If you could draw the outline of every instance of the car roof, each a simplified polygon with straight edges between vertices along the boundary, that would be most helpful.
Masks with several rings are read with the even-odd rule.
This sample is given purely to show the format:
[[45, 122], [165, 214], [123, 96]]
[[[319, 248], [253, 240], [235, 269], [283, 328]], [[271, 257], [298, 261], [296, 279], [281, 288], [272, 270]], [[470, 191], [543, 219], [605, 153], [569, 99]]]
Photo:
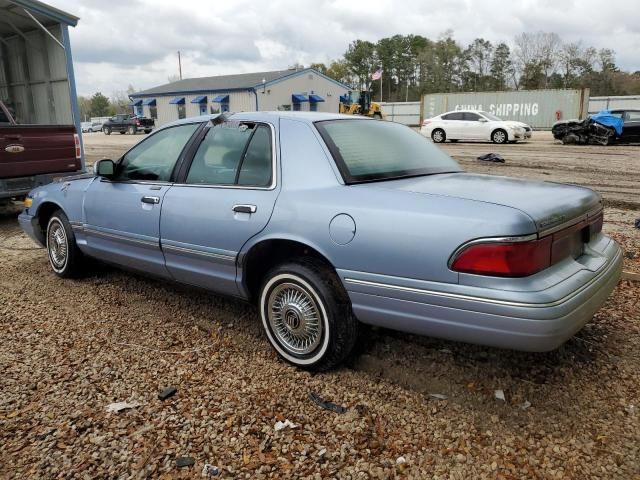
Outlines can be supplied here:
[[[317, 112], [303, 112], [281, 111], [261, 111], [257, 112], [236, 112], [238, 113], [226, 112], [228, 119], [240, 121], [258, 121], [274, 123], [281, 118], [295, 119], [307, 123], [313, 123], [318, 121], [351, 119], [352, 120], [373, 120], [369, 117], [333, 113]], [[175, 121], [164, 125], [160, 128], [193, 123], [200, 123], [212, 120], [220, 116], [221, 114], [202, 115], [201, 116], [191, 117]]]
[[461, 110], [457, 110], [445, 112], [438, 115], [438, 116], [445, 115], [453, 113], [466, 113], [464, 112], [473, 113], [477, 113], [479, 114], [485, 112], [482, 110], [460, 109]]

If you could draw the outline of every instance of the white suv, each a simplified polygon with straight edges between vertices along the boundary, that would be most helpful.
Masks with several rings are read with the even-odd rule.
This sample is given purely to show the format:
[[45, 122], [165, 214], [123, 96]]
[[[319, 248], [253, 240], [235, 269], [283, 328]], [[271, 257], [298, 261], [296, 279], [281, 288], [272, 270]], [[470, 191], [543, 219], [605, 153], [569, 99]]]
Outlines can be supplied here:
[[448, 112], [423, 121], [420, 132], [424, 135], [429, 137], [436, 143], [441, 143], [447, 140], [454, 142], [460, 140], [483, 140], [501, 144], [514, 141], [530, 139], [532, 135], [532, 129], [529, 125], [515, 121], [505, 121], [488, 112], [472, 110], [457, 110], [459, 111]]

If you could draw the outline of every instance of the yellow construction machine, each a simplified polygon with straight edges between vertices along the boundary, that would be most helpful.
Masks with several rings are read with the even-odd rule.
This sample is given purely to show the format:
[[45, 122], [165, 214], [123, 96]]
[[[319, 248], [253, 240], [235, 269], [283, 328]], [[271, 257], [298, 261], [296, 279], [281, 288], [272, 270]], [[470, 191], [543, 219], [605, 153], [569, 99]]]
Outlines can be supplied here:
[[371, 102], [371, 93], [365, 90], [358, 92], [350, 92], [346, 95], [340, 96], [339, 113], [343, 114], [360, 115], [382, 119], [383, 116], [380, 104], [376, 102]]

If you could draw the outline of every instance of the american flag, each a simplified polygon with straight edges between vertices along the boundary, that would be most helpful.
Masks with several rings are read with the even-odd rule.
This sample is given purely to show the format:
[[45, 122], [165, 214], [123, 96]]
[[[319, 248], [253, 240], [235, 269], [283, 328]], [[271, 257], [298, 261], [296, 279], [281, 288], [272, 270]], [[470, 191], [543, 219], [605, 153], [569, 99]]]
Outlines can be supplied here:
[[371, 79], [375, 81], [380, 79], [382, 74], [382, 70], [383, 69], [379, 68], [371, 75]]

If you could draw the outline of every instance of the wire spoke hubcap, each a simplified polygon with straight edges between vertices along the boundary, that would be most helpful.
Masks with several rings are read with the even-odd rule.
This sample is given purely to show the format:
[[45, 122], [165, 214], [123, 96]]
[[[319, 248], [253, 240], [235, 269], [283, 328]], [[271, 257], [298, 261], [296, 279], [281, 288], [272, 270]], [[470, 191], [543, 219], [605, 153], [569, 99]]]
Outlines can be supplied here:
[[66, 233], [62, 225], [56, 222], [49, 227], [48, 240], [48, 244], [49, 254], [52, 262], [56, 268], [61, 268], [65, 265], [67, 257], [67, 240]]
[[287, 282], [276, 286], [272, 291], [269, 297], [268, 317], [271, 328], [279, 343], [291, 353], [298, 355], [305, 355], [314, 351], [320, 343], [322, 336], [322, 320], [319, 308], [310, 292], [298, 284]]

